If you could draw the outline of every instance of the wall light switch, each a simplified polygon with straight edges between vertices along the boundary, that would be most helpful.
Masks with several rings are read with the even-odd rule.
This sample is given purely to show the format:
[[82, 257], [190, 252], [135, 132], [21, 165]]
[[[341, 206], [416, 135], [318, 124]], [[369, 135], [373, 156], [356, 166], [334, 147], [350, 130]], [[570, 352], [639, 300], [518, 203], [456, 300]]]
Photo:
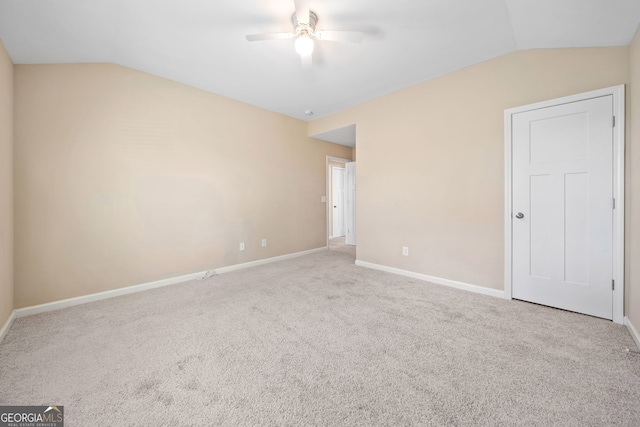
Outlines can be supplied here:
[[326, 203], [326, 196], [324, 195], [322, 196], [321, 197], [321, 201], [322, 203]]
[[245, 249], [245, 243], [243, 242], [242, 241], [239, 245], [239, 249], [240, 251], [244, 251]]
[[267, 239], [262, 239], [261, 245], [263, 246], [261, 247], [266, 247], [267, 245]]

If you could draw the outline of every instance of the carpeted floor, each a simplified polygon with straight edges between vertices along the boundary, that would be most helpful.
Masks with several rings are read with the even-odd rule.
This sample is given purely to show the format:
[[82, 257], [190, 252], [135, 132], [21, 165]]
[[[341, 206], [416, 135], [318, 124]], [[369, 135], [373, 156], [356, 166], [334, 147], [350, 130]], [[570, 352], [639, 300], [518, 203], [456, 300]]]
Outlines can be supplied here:
[[356, 246], [346, 244], [346, 239], [343, 235], [342, 237], [337, 237], [329, 239], [329, 249], [333, 251], [338, 251], [347, 253], [351, 255], [355, 260], [356, 254]]
[[0, 405], [65, 405], [66, 426], [340, 425], [527, 426], [640, 426], [640, 355], [624, 351], [634, 343], [624, 328], [611, 322], [525, 303], [478, 295], [355, 266], [350, 253], [329, 251], [287, 261], [220, 275], [204, 281], [195, 281], [25, 318], [18, 319], [0, 347]]

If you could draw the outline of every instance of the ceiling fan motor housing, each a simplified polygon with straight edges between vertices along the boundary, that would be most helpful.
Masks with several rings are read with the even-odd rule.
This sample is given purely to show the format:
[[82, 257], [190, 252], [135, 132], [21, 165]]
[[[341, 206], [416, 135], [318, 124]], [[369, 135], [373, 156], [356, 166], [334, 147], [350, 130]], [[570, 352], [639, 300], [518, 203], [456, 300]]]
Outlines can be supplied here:
[[292, 14], [291, 20], [294, 27], [295, 34], [298, 36], [312, 36], [315, 32], [318, 19], [317, 15], [314, 11], [309, 11], [309, 24], [299, 22], [296, 13]]

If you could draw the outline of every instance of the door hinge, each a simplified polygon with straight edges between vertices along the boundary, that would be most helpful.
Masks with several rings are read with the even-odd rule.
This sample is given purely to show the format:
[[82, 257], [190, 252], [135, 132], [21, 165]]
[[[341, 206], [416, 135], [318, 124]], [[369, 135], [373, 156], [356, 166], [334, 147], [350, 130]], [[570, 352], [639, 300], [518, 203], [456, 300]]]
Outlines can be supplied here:
[[615, 280], [612, 279], [612, 290], [615, 290]]
[[612, 127], [615, 127], [616, 125], [616, 118], [614, 115], [612, 118]]
[[615, 211], [616, 207], [616, 201], [614, 197], [613, 199], [613, 208]]

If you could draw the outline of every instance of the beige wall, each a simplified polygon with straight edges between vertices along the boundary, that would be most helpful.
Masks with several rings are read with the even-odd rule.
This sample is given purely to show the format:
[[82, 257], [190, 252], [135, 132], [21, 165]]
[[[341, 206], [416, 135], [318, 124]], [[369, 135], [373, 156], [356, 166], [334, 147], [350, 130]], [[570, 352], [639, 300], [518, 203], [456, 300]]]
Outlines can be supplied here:
[[13, 284], [13, 64], [0, 40], [0, 329], [13, 310], [14, 291]]
[[[15, 307], [21, 307], [323, 246], [325, 233], [324, 204], [318, 202], [324, 190], [325, 155], [348, 158], [356, 154], [351, 149], [305, 137], [356, 122], [358, 127], [358, 259], [497, 289], [503, 289], [503, 110], [512, 107], [623, 83], [631, 83], [627, 99], [640, 99], [640, 43], [637, 35], [631, 48], [532, 50], [513, 53], [395, 93], [327, 117], [305, 123], [221, 97], [118, 66], [106, 64], [15, 66], [15, 201]], [[640, 262], [640, 221], [633, 204], [640, 187], [640, 132], [628, 137], [627, 312], [635, 325], [640, 324]], [[11, 279], [0, 293], [0, 316], [11, 311]], [[0, 80], [11, 79], [11, 63], [5, 53], [0, 60]], [[638, 129], [640, 102], [631, 103], [629, 129]], [[11, 173], [0, 184], [10, 193]], [[410, 246], [411, 257], [401, 257], [401, 246]], [[0, 106], [0, 121], [12, 113]], [[11, 196], [0, 207], [10, 213]], [[240, 240], [247, 244], [246, 252], [236, 250]], [[260, 248], [261, 238], [268, 238], [269, 247]], [[11, 136], [1, 149], [11, 150]], [[7, 255], [0, 262], [11, 259], [10, 244]]]
[[630, 319], [636, 330], [640, 332], [640, 26], [629, 49], [630, 86], [627, 92], [630, 96], [631, 100], [628, 125], [630, 129], [630, 137], [626, 140], [628, 173], [630, 177], [627, 181], [627, 213], [626, 217], [627, 237], [627, 296], [626, 300], [627, 304], [626, 316]]
[[[625, 83], [629, 80], [628, 47], [540, 50], [520, 51], [485, 62], [377, 99], [339, 113], [311, 121], [308, 134], [313, 135], [353, 123], [357, 124], [357, 213], [358, 259], [365, 261], [496, 289], [503, 289], [504, 212], [504, 145], [503, 118], [505, 109], [535, 102]], [[409, 246], [410, 257], [401, 256], [401, 246]]]
[[[350, 148], [307, 138], [307, 123], [116, 65], [98, 64], [67, 65], [16, 65], [15, 70], [15, 306], [22, 307], [161, 279], [325, 246], [325, 205], [320, 199], [325, 193], [326, 155], [349, 157]], [[239, 241], [247, 244], [245, 252], [238, 251]], [[267, 248], [260, 247], [261, 238], [269, 239]]]

